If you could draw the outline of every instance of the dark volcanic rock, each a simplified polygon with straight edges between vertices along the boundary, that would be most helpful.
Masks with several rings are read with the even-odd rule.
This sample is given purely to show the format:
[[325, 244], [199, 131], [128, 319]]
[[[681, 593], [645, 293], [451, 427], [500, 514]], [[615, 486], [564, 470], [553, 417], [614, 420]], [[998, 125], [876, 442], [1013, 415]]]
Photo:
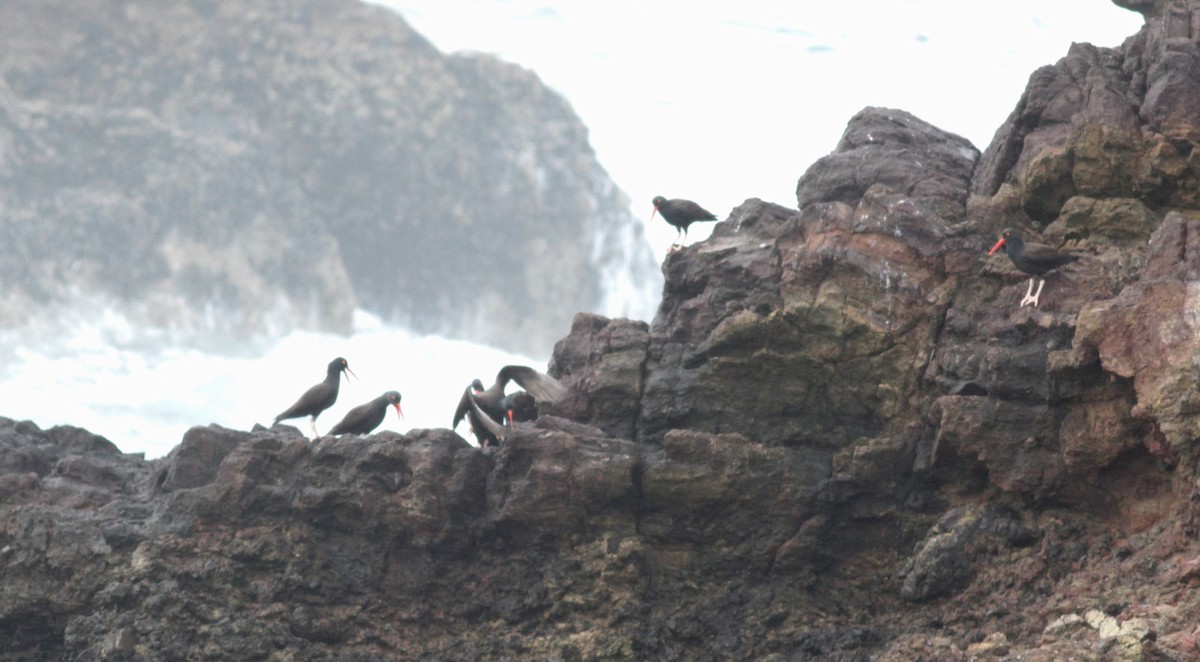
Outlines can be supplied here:
[[1151, 238], [1147, 260], [1136, 281], [1124, 288], [1116, 298], [1094, 303], [1081, 312], [1075, 342], [1084, 348], [1094, 348], [1105, 371], [1131, 381], [1138, 400], [1133, 413], [1139, 419], [1152, 421], [1173, 449], [1195, 455], [1200, 432], [1196, 415], [1200, 410], [1196, 360], [1200, 340], [1195, 317], [1200, 307], [1200, 226], [1177, 212], [1171, 212]]
[[[955, 175], [948, 161], [929, 158], [931, 173], [911, 175], [914, 180], [941, 181], [915, 199], [906, 194], [918, 185], [901, 181], [869, 185], [851, 203], [844, 200], [857, 185], [841, 186], [843, 179], [859, 180], [838, 153], [816, 163], [802, 181], [801, 190], [814, 201], [799, 213], [752, 200], [734, 210], [703, 245], [670, 255], [664, 266], [667, 282], [663, 304], [651, 330], [638, 436], [653, 441], [672, 428], [741, 433], [757, 441], [807, 449], [828, 462], [836, 450], [883, 434], [894, 438], [909, 426], [912, 405], [954, 281], [947, 278], [946, 243], [963, 243], [952, 233], [953, 216], [939, 214], [964, 207], [972, 151], [965, 142], [897, 111], [870, 109], [853, 118], [847, 136], [872, 135], [871, 151], [894, 165], [881, 167], [899, 173], [923, 154], [957, 154], [959, 170]], [[842, 146], [848, 155], [862, 150], [858, 140], [845, 139]], [[873, 133], [870, 127], [902, 121], [897, 129]]]
[[[746, 438], [689, 433], [672, 434], [660, 451], [550, 418], [512, 433], [498, 452], [475, 449], [447, 429], [324, 438], [313, 444], [286, 427], [245, 433], [212, 426], [192, 430], [176, 454], [152, 463], [124, 456], [120, 482], [71, 480], [53, 488], [33, 477], [0, 507], [5, 605], [0, 622], [8, 624], [8, 654], [27, 657], [136, 659], [174, 657], [262, 659], [289, 649], [301, 659], [370, 659], [427, 656], [462, 659], [519, 654], [546, 658], [574, 649], [587, 658], [700, 650], [695, 635], [723, 656], [748, 653], [745, 634], [785, 594], [789, 602], [808, 600], [785, 580], [768, 593], [700, 595], [676, 581], [701, 582], [713, 572], [759, 577], [804, 547], [795, 530], [815, 508], [814, 488], [827, 472], [785, 450], [748, 443]], [[7, 420], [0, 430], [6, 457], [21, 449], [48, 465], [79, 450], [60, 428], [46, 432]], [[511, 632], [532, 620], [571, 624], [559, 632], [510, 642]], [[93, 466], [110, 461], [113, 452], [90, 447], [82, 457]], [[84, 504], [60, 494], [95, 490], [107, 497]], [[166, 491], [155, 476], [197, 476]], [[760, 520], [762, 531], [747, 538], [739, 523], [748, 517]], [[778, 504], [768, 516], [759, 511], [764, 500]]]
[[1022, 208], [1035, 223], [1050, 224], [1072, 197], [1137, 198], [1154, 207], [1195, 208], [1200, 205], [1192, 147], [1198, 138], [1197, 82], [1200, 78], [1200, 56], [1195, 52], [1195, 2], [1154, 3], [1152, 11], [1156, 18], [1118, 50], [1077, 43], [1057, 65], [1044, 67], [1033, 74], [1025, 94], [984, 154], [972, 184], [972, 193], [994, 196], [1004, 184], [1016, 185], [1020, 192]]
[[624, 319], [611, 320], [600, 316], [581, 313], [575, 316], [570, 333], [556, 345], [550, 369], [551, 375], [571, 380], [575, 387], [566, 400], [552, 405], [542, 405], [545, 409], [574, 420], [595, 425], [611, 436], [622, 438], [634, 438], [639, 416], [639, 405], [644, 384], [644, 371], [649, 340], [648, 325], [643, 322]]
[[943, 131], [901, 110], [868, 107], [852, 118], [834, 153], [817, 161], [798, 181], [797, 194], [800, 209], [814, 203], [835, 201], [856, 204], [872, 186], [883, 185], [931, 213], [948, 219], [963, 214], [970, 174], [979, 156], [978, 150], [965, 139]]
[[211, 337], [267, 333], [297, 327], [346, 332], [356, 305], [424, 331], [481, 339], [532, 354], [545, 354], [579, 308], [600, 308], [604, 282], [654, 283], [653, 262], [626, 200], [595, 160], [584, 128], [567, 103], [529, 72], [482, 55], [443, 56], [392, 12], [351, 0], [286, 3], [184, 1], [86, 2], [5, 3], [0, 13], [0, 202], [8, 232], [0, 251], [0, 265], [7, 274], [0, 325], [15, 327], [50, 303], [46, 318], [82, 300], [115, 305], [137, 322], [186, 334], [212, 332]]
[[203, 486], [211, 483], [221, 462], [233, 449], [246, 440], [249, 435], [236, 435], [215, 425], [204, 428], [198, 427], [190, 429], [184, 436], [180, 444], [171, 451], [157, 482], [159, 488], [166, 492]]
[[1026, 546], [1037, 540], [1037, 532], [1028, 530], [1012, 519], [1011, 514], [991, 504], [980, 507], [959, 507], [948, 512], [933, 526], [928, 537], [919, 544], [914, 554], [900, 571], [903, 582], [900, 593], [906, 600], [919, 601], [931, 599], [966, 587], [974, 575], [973, 560], [983, 553], [994, 553], [996, 546]]
[[[681, 430], [744, 435], [746, 442], [791, 449], [809, 465], [831, 470], [815, 491], [839, 516], [819, 508], [808, 513], [804, 546], [788, 559], [792, 569], [820, 567], [836, 534], [848, 552], [831, 565], [840, 568], [905, 558], [899, 594], [911, 600], [950, 600], [960, 609], [988, 594], [987, 584], [1005, 576], [1019, 587], [999, 600], [1020, 604], [1039, 567], [1057, 579], [1094, 540], [1065, 548], [1062, 541], [1118, 526], [1128, 536], [1164, 519], [1172, 489], [1188, 494], [1192, 464], [1195, 337], [1190, 321], [1191, 221], [1196, 211], [1191, 159], [1195, 123], [1164, 100], [1200, 93], [1188, 72], [1196, 44], [1162, 36], [1177, 23], [1168, 15], [1115, 51], [1077, 44], [1060, 64], [1037, 72], [1017, 110], [975, 168], [975, 152], [965, 142], [898, 111], [868, 109], [853, 118], [837, 151], [816, 163], [798, 183], [799, 213], [750, 200], [717, 226], [711, 239], [668, 257], [663, 303], [650, 331], [639, 400], [605, 403], [610, 412], [638, 412], [637, 438], [653, 445], [669, 443]], [[985, 256], [1000, 230], [1010, 225], [1082, 257], [1049, 279], [1039, 309], [1016, 306], [1028, 281], [1001, 255]], [[556, 356], [563, 377], [594, 381], [606, 361], [602, 319], [564, 339]], [[920, 505], [961, 503], [963, 498], [1022, 504], [1001, 537], [979, 536], [978, 515], [947, 507], [954, 524], [938, 525]], [[1036, 523], [1053, 504], [1071, 509], [1066, 527], [1050, 526], [1039, 552], [1028, 554]], [[637, 349], [624, 349], [621, 365], [638, 365]], [[898, 638], [895, 659], [905, 659], [909, 644]], [[864, 520], [889, 533], [870, 539]], [[624, 393], [636, 394], [637, 379], [626, 379]], [[926, 538], [915, 553], [900, 547]], [[1147, 90], [1171, 90], [1161, 101]], [[1169, 472], [1188, 464], [1178, 482]], [[595, 416], [578, 407], [570, 415]]]

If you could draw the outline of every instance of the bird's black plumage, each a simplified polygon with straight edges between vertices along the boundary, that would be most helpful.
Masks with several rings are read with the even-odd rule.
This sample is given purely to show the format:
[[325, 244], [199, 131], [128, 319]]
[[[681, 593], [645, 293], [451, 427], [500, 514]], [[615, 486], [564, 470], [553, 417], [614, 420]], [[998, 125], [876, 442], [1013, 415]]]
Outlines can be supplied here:
[[326, 378], [321, 382], [311, 387], [289, 408], [275, 417], [274, 422], [306, 416], [311, 416], [314, 436], [316, 435], [315, 421], [319, 414], [334, 404], [338, 395], [341, 374], [344, 370], [352, 376], [353, 372], [349, 369], [346, 359], [339, 357], [328, 363]]
[[[465, 415], [478, 442], [481, 447], [497, 446], [506, 437], [509, 430], [503, 423], [494, 419], [482, 410], [476, 400], [468, 396], [465, 400], [467, 410]], [[461, 420], [460, 416], [455, 420]]]
[[487, 421], [479, 420], [483, 417], [503, 427], [505, 423], [511, 424], [519, 411], [521, 416], [528, 416], [531, 407], [536, 418], [536, 404], [525, 400], [518, 393], [507, 397], [504, 390], [510, 382], [516, 382], [533, 401], [554, 402], [566, 396], [568, 390], [554, 378], [526, 366], [508, 365], [499, 371], [492, 386], [484, 389], [481, 381], [476, 379], [463, 394], [456, 410], [452, 427], [456, 427], [466, 417], [481, 446], [496, 444], [503, 435], [497, 435]]
[[1002, 233], [999, 240], [991, 249], [989, 255], [1002, 248], [1018, 270], [1033, 276], [1042, 276], [1056, 268], [1077, 260], [1077, 256], [1069, 253], [1063, 252], [1042, 244], [1034, 243], [1025, 243], [1020, 232], [1013, 228], [1007, 228]]
[[535, 398], [526, 391], [519, 391], [506, 395], [502, 403], [504, 410], [509, 414], [511, 422], [526, 422], [538, 419], [539, 412]]
[[497, 423], [479, 408], [472, 396], [485, 391], [480, 379], [474, 379], [471, 384], [464, 392], [456, 409], [451, 429], [457, 428], [458, 424], [465, 418], [468, 422], [470, 429], [475, 436], [480, 447], [485, 447], [498, 445], [500, 439], [504, 436], [502, 428], [496, 428]]
[[[1027, 292], [1020, 305], [1023, 306], [1031, 304], [1035, 307], [1039, 304], [1040, 294], [1045, 283], [1045, 275], [1053, 270], [1076, 260], [1078, 256], [1058, 250], [1046, 245], [1024, 241], [1021, 232], [1014, 228], [1006, 228], [995, 245], [989, 250], [988, 255], [992, 255], [998, 250], [1003, 249], [1017, 269], [1031, 276]], [[1033, 290], [1035, 279], [1041, 279], [1035, 294]]]
[[680, 239], [680, 233], [686, 239], [688, 227], [695, 222], [717, 221], [716, 216], [691, 200], [683, 199], [667, 199], [662, 196], [655, 196], [652, 201], [654, 208], [652, 215], [656, 212], [662, 215], [663, 219], [677, 229], [677, 243]]
[[364, 404], [355, 407], [348, 411], [341, 421], [330, 430], [329, 435], [350, 434], [365, 435], [373, 431], [383, 421], [388, 406], [394, 406], [399, 417], [403, 419], [403, 414], [400, 404], [402, 395], [396, 391], [389, 391], [376, 398]]

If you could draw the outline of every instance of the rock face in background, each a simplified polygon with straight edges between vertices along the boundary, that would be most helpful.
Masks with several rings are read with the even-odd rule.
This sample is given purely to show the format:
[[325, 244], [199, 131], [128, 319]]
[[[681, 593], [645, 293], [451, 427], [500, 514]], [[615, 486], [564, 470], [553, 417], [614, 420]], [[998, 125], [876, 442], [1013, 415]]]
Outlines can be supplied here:
[[625, 198], [600, 167], [587, 141], [586, 130], [563, 99], [528, 72], [483, 55], [443, 56], [393, 13], [351, 0], [310, 0], [286, 3], [175, 1], [165, 2], [16, 2], [0, 7], [0, 221], [5, 229], [0, 264], [6, 274], [0, 325], [19, 325], [42, 306], [68, 306], [88, 298], [115, 305], [142, 324], [185, 332], [249, 335], [303, 328], [346, 332], [356, 306], [414, 327], [542, 355], [567, 328], [574, 310], [603, 308], [605, 287], [623, 279], [654, 284], [652, 258]]
[[[813, 165], [798, 183], [798, 211], [749, 199], [718, 225], [711, 238], [669, 255], [663, 301], [652, 325], [580, 313], [557, 346], [550, 370], [572, 386], [572, 395], [511, 434], [499, 449], [482, 451], [445, 429], [308, 442], [288, 425], [248, 432], [195, 427], [169, 457], [148, 463], [80, 430], [0, 421], [0, 634], [25, 659], [202, 657], [256, 659], [880, 659], [1187, 660], [1200, 656], [1200, 541], [1197, 379], [1200, 239], [1188, 185], [1199, 131], [1163, 108], [1168, 97], [1200, 97], [1200, 35], [1170, 36], [1181, 15], [1200, 26], [1199, 1], [1150, 7], [1146, 28], [1116, 51], [1076, 45], [1063, 61], [1036, 74], [1013, 116], [984, 152], [899, 110], [869, 108], [852, 118], [837, 151]], [[985, 252], [1008, 225], [1081, 257], [1048, 278], [1039, 309], [1017, 306], [1028, 280], [1003, 256]]]

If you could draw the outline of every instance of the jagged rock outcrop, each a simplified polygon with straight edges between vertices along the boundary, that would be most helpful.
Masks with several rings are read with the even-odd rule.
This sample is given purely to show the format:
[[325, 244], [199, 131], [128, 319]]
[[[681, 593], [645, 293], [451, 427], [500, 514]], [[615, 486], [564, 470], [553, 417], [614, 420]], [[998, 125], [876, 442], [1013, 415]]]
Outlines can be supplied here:
[[[1013, 617], [1035, 594], [1082, 582], [1067, 567], [1084, 559], [1117, 573], [1137, 543], [1115, 558], [1107, 553], [1115, 529], [1123, 540], [1156, 539], [1157, 554], [1193, 556], [1195, 453], [1196, 326], [1192, 321], [1197, 263], [1191, 247], [1198, 209], [1191, 161], [1197, 128], [1183, 100], [1200, 96], [1193, 3], [1177, 2], [1151, 10], [1147, 27], [1118, 50], [1076, 45], [1061, 63], [1037, 71], [1016, 110], [977, 163], [969, 146], [899, 111], [869, 109], [852, 119], [838, 151], [814, 165], [798, 184], [799, 213], [748, 202], [716, 229], [711, 240], [667, 261], [665, 300], [651, 332], [637, 435], [648, 442], [667, 429], [746, 433], [749, 438], [831, 458], [829, 479], [819, 488], [838, 512], [867, 512], [893, 533], [888, 544], [867, 541], [852, 554], [858, 559], [892, 557], [901, 598], [912, 601], [942, 600], [941, 610], [966, 609], [956, 621], [969, 632], [988, 622], [1009, 651], [1038, 648], [1011, 635], [1050, 613]], [[1082, 256], [1076, 264], [1051, 276], [1041, 309], [1017, 307], [1027, 279], [1002, 256], [984, 256], [1001, 229], [1010, 225]], [[1154, 628], [1172, 632], [1162, 654], [1195, 652], [1194, 636], [1184, 619], [1159, 619]], [[1008, 513], [1002, 536], [978, 518], [995, 510], [961, 510], [966, 496]], [[924, 640], [944, 658], [984, 652], [930, 633]], [[919, 636], [904, 635], [882, 649], [883, 659], [911, 659]], [[663, 387], [655, 388], [656, 348], [676, 347]], [[589, 365], [556, 365], [568, 378], [595, 379]], [[1106, 582], [1106, 594], [1127, 596], [1133, 583]], [[1077, 596], [1056, 606], [1083, 614], [1086, 601]], [[1070, 645], [1045, 645], [1045, 659], [1060, 659]], [[1116, 645], [1092, 634], [1077, 650]], [[788, 285], [803, 293], [789, 311], [784, 294]], [[1127, 644], [1145, 656], [1153, 646], [1143, 637]], [[703, 392], [689, 372], [709, 370]], [[972, 599], [994, 606], [995, 614], [971, 609]], [[601, 418], [590, 412], [567, 408], [564, 415]], [[944, 505], [942, 523], [924, 519]], [[939, 615], [938, 631], [956, 631]], [[657, 428], [660, 416], [682, 412]], [[812, 403], [812, 392], [832, 394]]]
[[484, 55], [442, 55], [394, 13], [353, 0], [307, 0], [289, 3], [185, 1], [108, 3], [88, 2], [14, 2], [0, 6], [0, 211], [6, 232], [0, 259], [6, 278], [0, 323], [9, 328], [84, 301], [113, 305], [140, 324], [210, 338], [278, 333], [295, 327], [346, 332], [356, 305], [424, 332], [444, 332], [542, 356], [567, 328], [574, 310], [603, 308], [606, 287], [622, 282], [650, 283], [647, 299], [657, 293], [652, 259], [625, 197], [597, 163], [581, 123], [566, 102], [529, 72]]
[[[5, 445], [2, 569], [6, 594], [0, 621], [11, 654], [32, 659], [48, 657], [122, 659], [188, 657], [268, 659], [285, 653], [298, 659], [408, 657], [475, 659], [506, 655], [614, 657], [695, 650], [702, 645], [736, 656], [754, 649], [746, 632], [766, 633], [761, 616], [790, 619], [778, 593], [801, 599], [811, 576], [745, 592], [729, 586], [713, 595], [700, 595], [708, 574], [733, 571], [747, 579], [792, 566], [808, 543], [795, 533], [795, 513], [811, 505], [820, 471], [784, 449], [767, 449], [735, 435], [669, 434], [660, 449], [603, 436], [597, 429], [546, 417], [508, 437], [500, 453], [480, 450], [446, 429], [324, 440], [312, 445], [291, 426], [242, 433], [213, 426], [192, 429], [170, 457], [152, 462], [121, 455], [111, 444], [81, 431], [0, 420], [0, 443]], [[560, 633], [528, 631], [530, 619], [556, 623]], [[746, 539], [741, 520], [758, 519], [764, 531]], [[724, 612], [690, 604], [698, 598], [732, 607]], [[788, 505], [767, 516], [758, 511], [764, 500]]]
[[[718, 224], [711, 238], [667, 256], [664, 298], [652, 325], [579, 314], [549, 368], [574, 390], [492, 450], [479, 450], [446, 429], [308, 441], [289, 425], [247, 432], [197, 427], [168, 458], [147, 463], [81, 431], [0, 421], [0, 587], [0, 631], [25, 658], [239, 657], [244, 659], [409, 658], [966, 660], [979, 658], [1185, 660], [1200, 654], [1198, 462], [1195, 442], [1197, 214], [1184, 185], [1165, 174], [1156, 186], [1135, 186], [1104, 171], [1156, 163], [1166, 130], [1153, 113], [1127, 113], [1149, 90], [1200, 79], [1160, 67], [1186, 44], [1162, 38], [1178, 10], [1200, 15], [1200, 1], [1151, 8], [1147, 27], [1118, 50], [1076, 46], [1061, 63], [1034, 77], [1020, 107], [985, 153], [899, 110], [871, 108], [853, 117], [837, 152], [813, 165], [798, 185], [798, 211], [749, 199]], [[1081, 255], [1079, 261], [1049, 276], [1039, 309], [1017, 306], [1028, 278], [987, 249], [1008, 225]], [[1135, 152], [1105, 151], [1108, 167], [1089, 159], [1085, 133], [1131, 121], [1141, 139]], [[1170, 124], [1172, 150], [1190, 153], [1190, 140]]]

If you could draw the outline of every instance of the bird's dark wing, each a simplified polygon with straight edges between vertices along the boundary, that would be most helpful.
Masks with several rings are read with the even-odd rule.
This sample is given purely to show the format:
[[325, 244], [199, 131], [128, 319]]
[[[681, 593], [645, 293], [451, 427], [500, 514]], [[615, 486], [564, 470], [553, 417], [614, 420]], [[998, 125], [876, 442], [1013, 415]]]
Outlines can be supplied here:
[[563, 399], [568, 393], [568, 389], [554, 378], [526, 366], [509, 365], [502, 368], [497, 377], [497, 383], [505, 384], [511, 380], [530, 393], [536, 400], [546, 402], [553, 402]]
[[1078, 256], [1074, 254], [1063, 252], [1046, 245], [1034, 243], [1026, 243], [1023, 248], [1023, 258], [1047, 270], [1055, 268], [1076, 260]]
[[670, 201], [671, 204], [680, 215], [693, 221], [708, 220], [716, 220], [716, 216], [693, 201], [686, 199], [675, 199]]
[[504, 426], [493, 419], [481, 410], [473, 398], [467, 397], [469, 410], [473, 413], [472, 424], [479, 423], [489, 433], [498, 440], [503, 440], [508, 432]]
[[370, 402], [353, 408], [344, 416], [342, 420], [329, 431], [329, 435], [334, 435], [350, 433], [360, 433], [363, 428], [370, 426], [370, 420], [372, 413], [374, 402]]
[[[329, 407], [333, 403], [325, 404], [329, 397], [330, 388], [323, 382], [309, 388], [293, 405], [275, 418], [275, 422], [283, 420], [312, 414], [315, 409], [318, 413]], [[336, 399], [336, 390], [332, 394]]]
[[471, 399], [472, 390], [469, 386], [464, 392], [457, 406], [454, 417], [451, 429], [455, 429], [471, 409], [473, 400]]

